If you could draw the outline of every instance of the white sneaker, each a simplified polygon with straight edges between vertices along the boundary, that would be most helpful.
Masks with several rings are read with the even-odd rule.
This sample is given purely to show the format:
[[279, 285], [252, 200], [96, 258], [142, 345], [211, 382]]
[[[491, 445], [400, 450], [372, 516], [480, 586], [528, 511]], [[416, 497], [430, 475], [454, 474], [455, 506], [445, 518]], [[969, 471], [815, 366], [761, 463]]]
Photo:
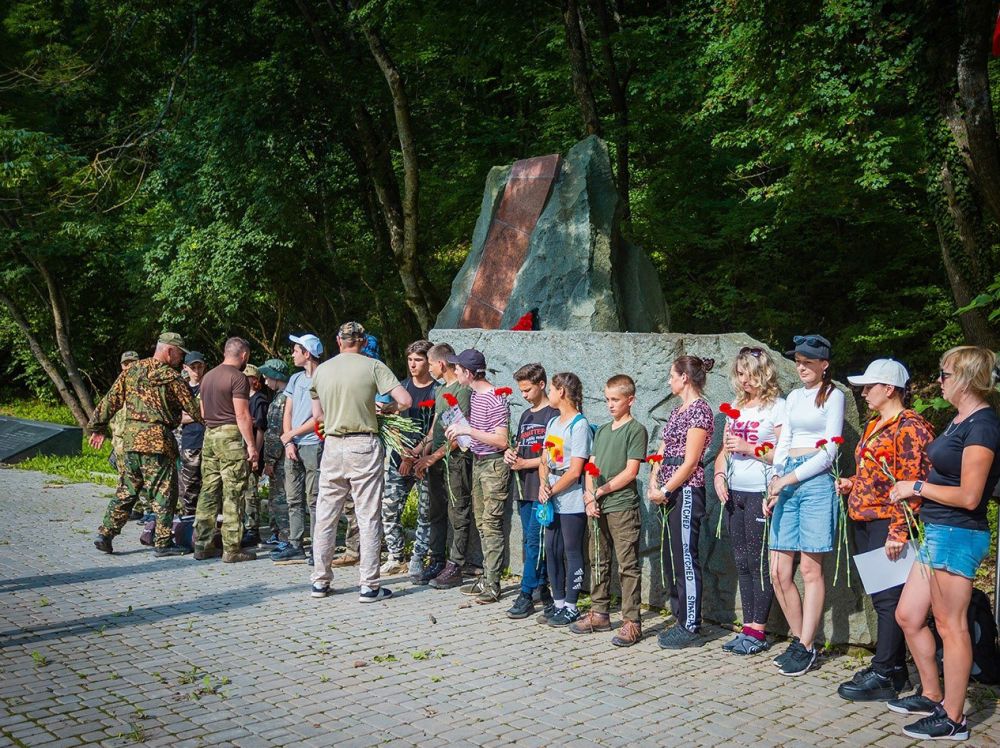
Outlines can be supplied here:
[[385, 563], [382, 564], [379, 570], [381, 575], [385, 575], [389, 576], [394, 575], [403, 574], [407, 572], [408, 566], [406, 562], [402, 560], [397, 560], [390, 556]]

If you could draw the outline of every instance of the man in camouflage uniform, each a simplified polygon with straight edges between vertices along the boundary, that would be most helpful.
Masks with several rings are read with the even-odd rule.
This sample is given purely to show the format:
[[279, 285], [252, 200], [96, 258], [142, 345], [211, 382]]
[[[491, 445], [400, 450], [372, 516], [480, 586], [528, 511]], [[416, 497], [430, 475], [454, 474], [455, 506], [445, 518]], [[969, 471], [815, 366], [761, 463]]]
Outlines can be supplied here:
[[263, 471], [269, 480], [268, 509], [272, 534], [265, 543], [272, 545], [288, 541], [289, 531], [288, 507], [284, 486], [284, 448], [280, 438], [283, 431], [283, 417], [286, 397], [285, 388], [289, 377], [287, 364], [280, 359], [268, 359], [258, 372], [265, 377], [265, 382], [274, 395], [267, 412], [267, 425], [264, 438], [263, 455]]
[[[112, 454], [110, 461], [118, 473], [119, 477], [119, 486], [123, 485], [124, 479], [125, 453], [123, 439], [123, 432], [125, 417], [125, 408], [122, 408], [112, 417], [108, 425], [112, 440]], [[150, 513], [148, 502], [141, 495], [130, 515], [130, 519], [142, 520], [146, 514]], [[122, 354], [120, 360], [121, 371], [125, 371], [129, 365], [140, 359], [135, 351], [129, 350]]]
[[157, 519], [154, 544], [156, 557], [180, 555], [187, 552], [172, 542], [172, 521], [177, 499], [177, 446], [172, 431], [180, 424], [182, 410], [200, 422], [200, 411], [188, 387], [178, 372], [185, 352], [183, 339], [177, 333], [164, 333], [159, 337], [153, 357], [131, 363], [120, 375], [97, 407], [88, 425], [91, 446], [98, 449], [103, 445], [109, 422], [119, 410], [125, 409], [125, 420], [121, 431], [124, 453], [124, 477], [108, 507], [94, 544], [101, 552], [112, 553], [112, 539], [120, 533], [140, 495], [145, 494]]
[[222, 559], [224, 563], [236, 563], [256, 560], [256, 553], [241, 549], [244, 500], [250, 470], [256, 468], [258, 457], [249, 408], [249, 384], [243, 372], [249, 358], [249, 344], [243, 338], [231, 337], [225, 343], [223, 361], [204, 376], [199, 395], [201, 413], [206, 425], [202, 457], [202, 488], [197, 502], [193, 532], [194, 559], [205, 560], [220, 555], [214, 545], [218, 513], [222, 514]]

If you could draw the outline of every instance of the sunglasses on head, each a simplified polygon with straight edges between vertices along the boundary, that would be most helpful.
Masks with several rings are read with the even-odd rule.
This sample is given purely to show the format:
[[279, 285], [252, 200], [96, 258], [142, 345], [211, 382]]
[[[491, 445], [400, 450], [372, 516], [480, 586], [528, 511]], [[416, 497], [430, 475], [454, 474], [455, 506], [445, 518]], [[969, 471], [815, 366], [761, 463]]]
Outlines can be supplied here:
[[793, 338], [793, 343], [798, 346], [799, 345], [805, 344], [812, 347], [827, 347], [828, 344], [823, 340], [817, 337], [795, 336]]
[[750, 355], [756, 358], [760, 358], [764, 353], [764, 349], [757, 347], [751, 347], [745, 346], [739, 350], [739, 356], [746, 355]]

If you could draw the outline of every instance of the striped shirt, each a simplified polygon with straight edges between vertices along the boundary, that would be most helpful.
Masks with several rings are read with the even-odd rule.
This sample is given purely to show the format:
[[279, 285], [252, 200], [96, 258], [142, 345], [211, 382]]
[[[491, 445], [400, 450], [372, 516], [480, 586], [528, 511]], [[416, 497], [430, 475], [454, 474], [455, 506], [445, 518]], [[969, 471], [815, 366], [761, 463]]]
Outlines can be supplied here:
[[[496, 395], [493, 390], [483, 393], [479, 393], [473, 390], [471, 394], [471, 401], [469, 417], [469, 422], [472, 428], [489, 433], [495, 432], [498, 427], [508, 427], [509, 417], [509, 409], [506, 397]], [[483, 456], [504, 451], [494, 446], [482, 443], [473, 437], [470, 450], [477, 456]]]

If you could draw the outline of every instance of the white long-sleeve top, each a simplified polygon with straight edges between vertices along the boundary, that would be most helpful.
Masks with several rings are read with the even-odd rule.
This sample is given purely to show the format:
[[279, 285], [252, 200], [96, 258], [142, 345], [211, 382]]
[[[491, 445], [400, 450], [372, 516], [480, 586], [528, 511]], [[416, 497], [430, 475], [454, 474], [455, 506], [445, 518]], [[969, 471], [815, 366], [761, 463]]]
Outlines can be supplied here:
[[803, 482], [831, 468], [838, 446], [831, 440], [842, 435], [845, 409], [845, 396], [838, 388], [833, 390], [822, 407], [817, 407], [815, 401], [819, 386], [810, 389], [800, 388], [792, 391], [786, 398], [786, 419], [776, 447], [773, 464], [779, 470], [792, 449], [816, 448], [816, 443], [823, 438], [828, 443], [793, 471], [797, 482]]

